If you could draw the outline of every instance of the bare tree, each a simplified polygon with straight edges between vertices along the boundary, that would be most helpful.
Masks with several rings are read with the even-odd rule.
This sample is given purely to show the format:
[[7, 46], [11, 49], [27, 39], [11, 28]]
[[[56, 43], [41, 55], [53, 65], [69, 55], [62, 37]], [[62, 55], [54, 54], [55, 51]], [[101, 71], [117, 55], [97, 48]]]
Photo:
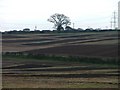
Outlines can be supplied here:
[[68, 17], [63, 14], [61, 14], [55, 13], [54, 15], [50, 16], [51, 17], [47, 20], [50, 22], [54, 23], [54, 26], [59, 32], [62, 28], [63, 30], [63, 26], [67, 27], [66, 26], [71, 24], [69, 17]]

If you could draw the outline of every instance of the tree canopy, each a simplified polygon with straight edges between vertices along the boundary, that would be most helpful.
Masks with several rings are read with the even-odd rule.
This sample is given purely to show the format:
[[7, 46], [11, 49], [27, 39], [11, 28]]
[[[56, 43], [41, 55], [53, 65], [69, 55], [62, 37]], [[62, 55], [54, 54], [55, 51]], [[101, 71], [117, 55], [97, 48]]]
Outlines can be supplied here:
[[50, 22], [54, 23], [54, 27], [59, 31], [63, 30], [63, 26], [65, 26], [66, 28], [66, 26], [71, 24], [69, 17], [68, 17], [63, 14], [60, 14], [56, 13], [51, 16], [50, 17], [48, 20]]

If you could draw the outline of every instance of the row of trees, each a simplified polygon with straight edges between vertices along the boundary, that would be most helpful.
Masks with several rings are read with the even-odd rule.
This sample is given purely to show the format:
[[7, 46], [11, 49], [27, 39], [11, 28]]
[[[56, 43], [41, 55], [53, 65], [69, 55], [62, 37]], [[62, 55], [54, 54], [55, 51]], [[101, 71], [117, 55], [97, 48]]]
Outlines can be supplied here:
[[86, 32], [98, 32], [111, 31], [120, 31], [120, 30], [116, 29], [112, 30], [114, 29], [104, 29], [100, 30], [96, 29], [84, 29], [86, 30], [80, 29], [67, 29], [62, 31], [52, 30], [53, 31], [49, 30], [45, 30], [39, 31], [41, 30], [29, 31], [24, 30], [26, 31], [20, 31], [22, 30], [18, 31], [16, 30], [10, 31], [0, 32], [0, 33], [5, 34], [27, 34], [27, 33], [31, 34], [35, 33], [34, 34], [38, 33], [36, 34], [41, 33], [73, 33]]

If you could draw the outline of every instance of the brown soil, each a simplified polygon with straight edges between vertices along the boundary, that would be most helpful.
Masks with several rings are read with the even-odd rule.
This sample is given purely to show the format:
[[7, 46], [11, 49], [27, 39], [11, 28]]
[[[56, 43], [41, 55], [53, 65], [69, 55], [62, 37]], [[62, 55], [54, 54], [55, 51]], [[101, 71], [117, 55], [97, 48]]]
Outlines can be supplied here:
[[116, 45], [65, 45], [67, 46], [52, 47], [50, 48], [40, 49], [28, 51], [25, 52], [27, 52], [35, 54], [48, 54], [52, 55], [50, 54], [55, 55], [69, 55], [73, 56], [71, 55], [87, 56], [95, 56], [110, 57], [118, 57], [118, 46]]

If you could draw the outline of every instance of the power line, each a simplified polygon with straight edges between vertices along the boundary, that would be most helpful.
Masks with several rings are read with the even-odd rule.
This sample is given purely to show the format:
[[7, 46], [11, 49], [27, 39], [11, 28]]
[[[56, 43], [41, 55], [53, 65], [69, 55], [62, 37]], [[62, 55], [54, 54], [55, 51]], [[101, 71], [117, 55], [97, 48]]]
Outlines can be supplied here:
[[116, 12], [114, 11], [113, 13], [114, 15], [113, 19], [114, 18], [113, 24], [114, 22], [114, 28], [116, 28]]
[[113, 15], [111, 19], [110, 24], [111, 29], [114, 28], [115, 30], [116, 26], [117, 20], [116, 22], [117, 18], [117, 15], [116, 17], [117, 13], [116, 15], [117, 11], [116, 13], [114, 10]]

